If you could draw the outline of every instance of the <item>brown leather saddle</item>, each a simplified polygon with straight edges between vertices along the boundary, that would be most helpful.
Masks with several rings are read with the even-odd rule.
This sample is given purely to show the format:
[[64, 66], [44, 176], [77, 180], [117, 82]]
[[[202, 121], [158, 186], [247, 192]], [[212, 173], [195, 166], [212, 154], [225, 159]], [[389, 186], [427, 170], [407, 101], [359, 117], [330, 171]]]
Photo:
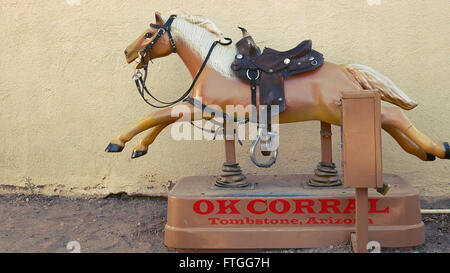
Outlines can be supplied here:
[[[278, 133], [272, 132], [271, 123], [271, 117], [283, 112], [286, 108], [284, 86], [284, 79], [291, 76], [316, 69], [323, 65], [324, 59], [322, 54], [312, 49], [312, 44], [311, 40], [305, 40], [292, 49], [285, 51], [279, 51], [269, 48], [265, 48], [262, 52], [251, 37], [244, 28], [240, 28], [243, 34], [243, 38], [235, 44], [238, 52], [231, 66], [231, 68], [240, 79], [249, 83], [251, 88], [251, 99], [253, 107], [253, 111], [250, 120], [258, 123], [258, 136], [253, 142], [250, 153], [253, 163], [260, 167], [269, 167], [275, 163], [278, 153]], [[264, 156], [268, 156], [272, 155], [268, 163], [262, 163], [257, 160], [255, 153], [257, 144], [260, 142], [261, 152]], [[256, 88], [259, 85], [260, 106], [259, 113], [255, 113], [256, 109]], [[276, 139], [274, 143], [272, 139]], [[274, 108], [276, 105], [278, 109]]]
[[[251, 37], [244, 28], [240, 28], [244, 36], [236, 45], [238, 52], [233, 63], [232, 62], [231, 68], [240, 79], [250, 83], [252, 87], [259, 85], [260, 93], [260, 105], [264, 105], [269, 106], [274, 105], [278, 105], [280, 114], [285, 108], [284, 79], [288, 77], [319, 68], [323, 64], [324, 59], [322, 54], [312, 49], [312, 40], [306, 40], [289, 50], [281, 52], [270, 48], [265, 48], [262, 52]], [[256, 88], [252, 88], [252, 93], [256, 93]]]

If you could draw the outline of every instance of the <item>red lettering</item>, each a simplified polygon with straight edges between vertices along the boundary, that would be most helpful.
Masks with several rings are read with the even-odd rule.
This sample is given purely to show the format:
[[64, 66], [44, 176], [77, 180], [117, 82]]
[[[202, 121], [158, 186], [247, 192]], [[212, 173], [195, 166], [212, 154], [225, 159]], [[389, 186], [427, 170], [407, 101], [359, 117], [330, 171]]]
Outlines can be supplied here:
[[309, 217], [308, 222], [307, 220], [306, 224], [319, 224], [319, 223], [316, 219], [315, 217]]
[[338, 207], [338, 206], [340, 203], [341, 202], [337, 199], [323, 199], [319, 200], [321, 203], [321, 211], [318, 212], [321, 213], [330, 213], [328, 209], [332, 209], [334, 213], [341, 213]]
[[377, 210], [377, 202], [381, 199], [377, 198], [379, 199], [369, 199], [369, 213], [389, 213], [389, 206], [388, 206], [383, 210]]
[[238, 224], [242, 225], [244, 224], [244, 220], [242, 219], [230, 219], [230, 224]]
[[209, 218], [207, 219], [211, 222], [209, 223], [214, 225], [217, 224], [216, 221], [217, 220], [219, 220], [219, 218]]
[[311, 214], [315, 213], [312, 207], [314, 205], [314, 201], [309, 199], [296, 199], [298, 200], [293, 200], [296, 204], [296, 208], [294, 212], [292, 213], [304, 213], [303, 208], [307, 210], [307, 212]]
[[[269, 207], [270, 211], [276, 214], [283, 214], [289, 211], [290, 207], [290, 205], [286, 200], [280, 199], [275, 199], [277, 200], [273, 200], [269, 205]], [[282, 209], [280, 210], [281, 211], [277, 210], [277, 206], [276, 206], [278, 202], [281, 202], [283, 205]]]
[[[267, 200], [256, 199], [251, 201], [250, 201], [247, 206], [247, 208], [250, 213], [257, 214], [263, 214], [267, 212]], [[258, 203], [256, 202], [262, 203], [266, 205], [266, 209], [262, 211], [257, 211], [255, 208], [255, 203]]]
[[[228, 214], [240, 214], [240, 212], [233, 206], [241, 200], [217, 200], [217, 201], [219, 205], [219, 209], [217, 213], [218, 214], [227, 214], [227, 210], [229, 209], [232, 211]], [[226, 203], [227, 201], [231, 201], [230, 202], [227, 206]]]
[[[194, 203], [193, 208], [194, 211], [199, 214], [204, 215], [211, 213], [214, 209], [214, 205], [211, 201], [207, 200], [199, 200]], [[201, 209], [201, 205], [202, 203], [206, 204], [207, 207], [205, 211], [202, 211]]]
[[348, 204], [347, 206], [343, 212], [344, 213], [355, 213], [356, 208], [356, 204], [355, 199], [350, 199], [348, 200]]

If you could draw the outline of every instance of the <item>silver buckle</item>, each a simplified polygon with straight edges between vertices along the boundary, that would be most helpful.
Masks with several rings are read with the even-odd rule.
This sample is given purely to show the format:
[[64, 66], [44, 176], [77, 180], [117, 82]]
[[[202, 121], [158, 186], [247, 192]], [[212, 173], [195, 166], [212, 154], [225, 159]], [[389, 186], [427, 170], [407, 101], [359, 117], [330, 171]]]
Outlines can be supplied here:
[[142, 77], [142, 73], [138, 70], [137, 70], [132, 77], [134, 81], [135, 80], [136, 80]]
[[246, 75], [248, 79], [253, 81], [258, 79], [260, 76], [260, 72], [259, 70], [255, 70], [257, 71], [257, 77], [253, 79], [254, 78], [250, 78], [249, 73], [250, 69], [247, 69], [246, 74]]

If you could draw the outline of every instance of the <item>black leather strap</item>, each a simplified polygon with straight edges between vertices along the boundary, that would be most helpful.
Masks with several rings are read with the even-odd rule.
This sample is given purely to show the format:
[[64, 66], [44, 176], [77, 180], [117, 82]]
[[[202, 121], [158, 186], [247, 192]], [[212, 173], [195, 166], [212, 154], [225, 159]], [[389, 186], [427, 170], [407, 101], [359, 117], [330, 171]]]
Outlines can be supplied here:
[[[191, 97], [188, 97], [183, 100], [187, 102], [188, 102], [194, 106], [195, 107], [201, 109], [201, 110], [214, 115], [218, 115], [223, 117], [225, 119], [232, 122], [241, 122], [236, 118], [232, 117], [228, 114], [219, 110], [213, 109], [202, 103], [196, 99]], [[244, 121], [246, 124], [249, 120], [250, 119], [246, 118], [245, 117]]]
[[154, 40], [151, 42], [153, 42], [152, 46], [156, 41], [158, 39], [159, 39], [164, 32], [167, 32], [170, 40], [173, 52], [175, 53], [177, 52], [175, 42], [171, 34], [171, 25], [174, 20], [177, 17], [175, 16], [170, 16], [170, 18], [166, 21], [167, 22], [163, 25], [150, 24], [151, 27], [159, 29], [158, 33]]
[[[184, 101], [188, 102], [191, 104], [195, 107], [201, 109], [201, 110], [214, 115], [214, 116], [218, 115], [223, 117], [225, 121], [226, 120], [233, 122], [241, 122], [242, 120], [241, 121], [237, 120], [237, 118], [232, 117], [226, 113], [219, 110], [216, 110], [211, 108], [192, 97], [187, 97]], [[207, 131], [210, 133], [216, 133], [216, 131], [206, 130], [204, 128], [200, 128], [194, 125], [192, 121], [191, 120], [191, 124], [196, 127], [202, 130], [203, 131]], [[249, 118], [245, 118], [244, 120], [244, 124], [249, 122]], [[242, 141], [241, 141], [238, 136], [238, 142], [241, 146], [243, 145]], [[237, 134], [236, 128], [233, 133]], [[214, 138], [212, 139], [215, 139], [215, 135]]]
[[[252, 113], [252, 118], [251, 116], [252, 121], [258, 123], [258, 117], [256, 105], [256, 86], [257, 86], [255, 81], [252, 81], [251, 86], [250, 84], [251, 90], [251, 97], [252, 111], [255, 113]], [[256, 113], [255, 111], [256, 109]]]
[[[179, 98], [175, 100], [170, 102], [166, 102], [158, 99], [153, 96], [148, 90], [145, 83], [147, 75], [147, 70], [148, 69], [144, 68], [145, 72], [144, 79], [142, 79], [142, 74], [141, 74], [135, 78], [135, 83], [138, 91], [144, 101], [149, 105], [156, 108], [165, 108], [173, 105], [179, 102], [184, 100], [190, 94], [198, 79], [200, 75], [204, 69], [214, 49], [217, 44], [228, 45], [232, 43], [232, 40], [229, 38], [224, 38], [227, 42], [218, 41], [214, 41], [210, 48], [204, 61], [199, 69], [190, 86], [188, 90]], [[152, 98], [158, 102], [163, 105], [156, 105], [152, 103], [146, 98], [145, 99], [144, 91]]]

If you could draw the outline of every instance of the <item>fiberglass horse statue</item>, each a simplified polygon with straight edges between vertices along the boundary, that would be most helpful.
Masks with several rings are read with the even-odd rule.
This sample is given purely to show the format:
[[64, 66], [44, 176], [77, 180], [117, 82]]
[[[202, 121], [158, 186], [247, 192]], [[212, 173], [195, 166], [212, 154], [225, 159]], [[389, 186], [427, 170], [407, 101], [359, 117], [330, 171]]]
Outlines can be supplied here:
[[[166, 108], [151, 113], [112, 140], [106, 149], [107, 152], [121, 152], [127, 142], [143, 131], [151, 129], [134, 148], [131, 158], [136, 158], [146, 154], [149, 146], [166, 126], [179, 121], [185, 121], [187, 117], [171, 115], [174, 106], [182, 105], [188, 110], [188, 120], [212, 118], [204, 112], [222, 115], [226, 119], [230, 119], [230, 113], [226, 112], [226, 105], [237, 105], [248, 106], [274, 103], [280, 108], [276, 114], [280, 123], [298, 122], [316, 120], [336, 125], [341, 125], [340, 101], [342, 90], [358, 90], [362, 92], [374, 90], [379, 92], [382, 100], [397, 105], [392, 107], [382, 106], [381, 113], [382, 128], [392, 136], [405, 151], [425, 161], [432, 161], [437, 157], [441, 159], [450, 159], [450, 146], [448, 142], [442, 142], [438, 144], [414, 127], [400, 108], [411, 110], [417, 105], [389, 79], [367, 66], [358, 64], [336, 64], [324, 62], [321, 54], [311, 49], [311, 41], [305, 41], [292, 50], [281, 52], [266, 48], [262, 53], [245, 30], [241, 29], [245, 36], [238, 43], [232, 44], [231, 40], [223, 37], [222, 33], [212, 21], [201, 16], [195, 16], [183, 11], [177, 11], [166, 17], [157, 12], [155, 16], [156, 22], [125, 49], [126, 61], [130, 63], [141, 57], [137, 69], [144, 68], [145, 74], [144, 79], [140, 71], [136, 73], [134, 79], [139, 92], [146, 102], [158, 108]], [[165, 102], [157, 99], [150, 94], [145, 85], [148, 62], [152, 59], [166, 56], [172, 53], [178, 53], [194, 80], [188, 91], [180, 98], [172, 102]], [[274, 114], [267, 114], [266, 127], [259, 125], [266, 131], [259, 132], [258, 136], [270, 138], [270, 119]], [[157, 106], [149, 102], [144, 96], [144, 91], [162, 105]], [[268, 164], [260, 164], [264, 167], [270, 166], [275, 160]], [[237, 119], [237, 114], [233, 112], [233, 121]], [[210, 105], [218, 106], [211, 110]]]

